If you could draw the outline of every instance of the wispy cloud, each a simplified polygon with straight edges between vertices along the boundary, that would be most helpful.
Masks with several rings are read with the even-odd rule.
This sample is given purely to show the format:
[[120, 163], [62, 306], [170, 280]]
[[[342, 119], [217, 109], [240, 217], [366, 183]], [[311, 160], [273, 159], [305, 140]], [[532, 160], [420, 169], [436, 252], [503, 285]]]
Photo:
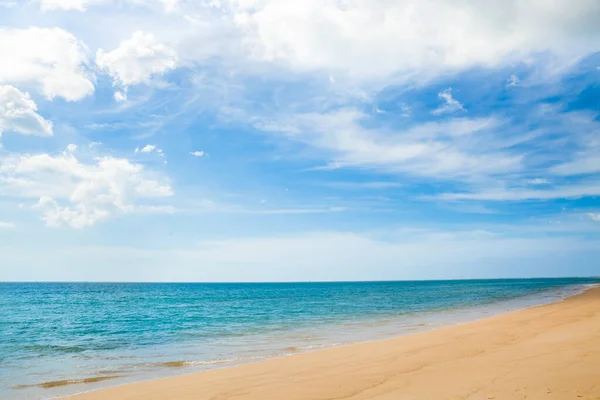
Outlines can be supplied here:
[[0, 229], [12, 229], [16, 227], [16, 224], [10, 222], [0, 221]]
[[506, 86], [509, 87], [515, 87], [520, 85], [520, 80], [517, 75], [512, 74], [507, 80], [507, 82]]
[[348, 182], [338, 181], [329, 181], [327, 182], [321, 182], [320, 185], [326, 186], [337, 189], [352, 190], [367, 190], [372, 189], [377, 190], [382, 189], [387, 189], [403, 187], [404, 185], [398, 182], [382, 181], [355, 182], [347, 181]]
[[600, 213], [588, 213], [587, 216], [593, 221], [600, 222]]
[[540, 200], [559, 199], [574, 199], [592, 196], [600, 196], [600, 181], [594, 180], [595, 181], [584, 182], [573, 184], [560, 185], [547, 189], [502, 188], [496, 189], [484, 189], [480, 191], [461, 193], [443, 193], [433, 197], [444, 200], [473, 200], [504, 201]]
[[464, 179], [478, 175], [484, 175], [521, 170], [522, 156], [509, 153], [502, 142], [494, 139], [494, 133], [503, 122], [493, 117], [468, 119], [456, 118], [440, 122], [425, 122], [400, 131], [391, 130], [387, 128], [366, 128], [361, 124], [370, 117], [355, 109], [348, 108], [324, 114], [297, 114], [288, 116], [280, 121], [259, 120], [254, 123], [256, 127], [263, 130], [282, 134], [291, 140], [297, 140], [325, 152], [333, 159], [328, 165], [369, 168], [392, 173], [400, 173], [441, 178]]
[[448, 88], [437, 94], [440, 99], [445, 103], [438, 108], [431, 112], [435, 115], [439, 115], [461, 111], [465, 112], [467, 111], [461, 103], [453, 97], [452, 92], [452, 88]]

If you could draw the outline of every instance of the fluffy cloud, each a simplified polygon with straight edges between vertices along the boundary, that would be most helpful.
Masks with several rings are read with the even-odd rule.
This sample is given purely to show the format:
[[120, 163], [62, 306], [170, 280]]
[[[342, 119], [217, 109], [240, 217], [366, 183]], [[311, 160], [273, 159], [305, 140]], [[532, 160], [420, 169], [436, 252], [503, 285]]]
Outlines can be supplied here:
[[190, 152], [190, 154], [196, 157], [202, 157], [206, 154], [205, 153], [204, 151], [192, 151], [194, 152]]
[[162, 158], [166, 158], [166, 157], [162, 149], [159, 148], [155, 145], [148, 144], [140, 149], [141, 148], [137, 148], [133, 151], [136, 153], [144, 153], [148, 154], [154, 152], [158, 154], [158, 156]]
[[125, 90], [121, 91], [117, 91], [114, 93], [114, 97], [115, 101], [119, 102], [123, 102], [127, 100], [127, 91]]
[[131, 38], [124, 41], [114, 50], [106, 52], [102, 49], [98, 50], [96, 56], [96, 64], [102, 69], [106, 71], [114, 79], [114, 83], [123, 86], [134, 85], [142, 83], [147, 83], [153, 76], [160, 75], [175, 68], [178, 64], [178, 58], [174, 49], [162, 43], [157, 42], [153, 34], [138, 31], [133, 34]]
[[34, 27], [26, 29], [0, 29], [0, 59], [11, 61], [0, 63], [0, 84], [21, 84], [36, 87], [48, 100], [59, 96], [70, 101], [79, 100], [94, 92], [94, 86], [85, 68], [87, 61], [85, 46], [70, 33], [60, 28], [41, 28]]
[[595, 0], [583, 0], [575, 3], [569, 0], [557, 0], [550, 2], [539, 0], [510, 0], [498, 2], [439, 0], [411, 0], [405, 1], [381, 0], [356, 0], [350, 1], [322, 0], [229, 0], [223, 6], [243, 33], [245, 46], [256, 59], [283, 62], [295, 68], [348, 71], [351, 75], [369, 78], [380, 78], [398, 74], [404, 78], [416, 74], [432, 76], [447, 71], [479, 65], [492, 66], [526, 59], [532, 55], [547, 52], [569, 59], [597, 51], [600, 47], [600, 4]]
[[[344, 76], [361, 80], [425, 80], [456, 71], [478, 66], [493, 67], [531, 61], [543, 54], [545, 67], [555, 70], [600, 49], [600, 28], [597, 23], [600, 18], [600, 7], [596, 0], [571, 1], [567, 0], [509, 0], [498, 2], [439, 0], [350, 0], [236, 0], [195, 2], [171, 0], [120, 0], [128, 4], [145, 7], [144, 13], [151, 18], [159, 18], [164, 37], [178, 43], [178, 52], [182, 59], [198, 60], [213, 57], [238, 61], [248, 57], [253, 61], [273, 63], [300, 71], [319, 71], [339, 77], [342, 83]], [[178, 65], [178, 57], [173, 49], [157, 42], [150, 34], [137, 32], [115, 50], [98, 52], [98, 64], [105, 68], [121, 86], [145, 82], [152, 74], [160, 74]], [[117, 7], [117, 0], [39, 0], [45, 10], [56, 9], [84, 10], [94, 4], [105, 2]], [[548, 55], [556, 62], [548, 63]]]
[[34, 101], [30, 97], [29, 93], [24, 93], [12, 86], [8, 85], [0, 85], [0, 136], [4, 130], [26, 135], [49, 136], [53, 134], [52, 127], [52, 123], [37, 114], [37, 107]]
[[138, 204], [140, 200], [170, 196], [174, 193], [170, 185], [163, 177], [154, 176], [141, 165], [132, 163], [125, 159], [109, 157], [96, 158], [93, 163], [87, 164], [80, 161], [73, 154], [66, 153], [56, 156], [47, 154], [14, 156], [3, 159], [0, 163], [0, 191], [3, 195], [25, 198], [39, 198], [38, 204], [34, 208], [42, 212], [42, 218], [50, 227], [69, 226], [75, 228], [82, 228], [91, 226], [97, 222], [118, 214], [147, 210], [148, 206]]
[[66, 149], [67, 151], [73, 153], [71, 152], [75, 152], [78, 148], [78, 146], [74, 144], [71, 144], [67, 145]]
[[142, 153], [150, 153], [157, 149], [156, 148], [156, 147], [157, 146], [148, 144], [142, 148], [137, 148], [135, 149], [135, 153], [141, 152]]

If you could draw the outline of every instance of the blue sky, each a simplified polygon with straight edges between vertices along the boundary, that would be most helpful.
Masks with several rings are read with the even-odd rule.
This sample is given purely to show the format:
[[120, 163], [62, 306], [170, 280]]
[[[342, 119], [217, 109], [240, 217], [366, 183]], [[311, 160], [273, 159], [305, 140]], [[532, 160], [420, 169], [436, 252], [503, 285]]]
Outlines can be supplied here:
[[600, 275], [600, 9], [598, 1], [507, 1], [492, 5], [476, 1], [332, 1], [252, 0], [195, 1], [177, 0], [0, 0], [0, 280], [221, 281], [420, 279]]

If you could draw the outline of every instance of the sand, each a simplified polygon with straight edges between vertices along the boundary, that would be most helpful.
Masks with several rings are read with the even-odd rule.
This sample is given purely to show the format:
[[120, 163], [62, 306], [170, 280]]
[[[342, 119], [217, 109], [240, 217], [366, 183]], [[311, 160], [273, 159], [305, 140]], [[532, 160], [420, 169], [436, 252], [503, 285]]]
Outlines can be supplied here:
[[402, 400], [483, 399], [600, 399], [600, 288], [593, 288], [584, 293], [553, 304], [527, 309], [457, 326], [385, 340], [350, 345], [229, 368], [120, 386], [70, 397], [79, 400], [106, 399], [146, 399], [275, 400], [350, 399]]

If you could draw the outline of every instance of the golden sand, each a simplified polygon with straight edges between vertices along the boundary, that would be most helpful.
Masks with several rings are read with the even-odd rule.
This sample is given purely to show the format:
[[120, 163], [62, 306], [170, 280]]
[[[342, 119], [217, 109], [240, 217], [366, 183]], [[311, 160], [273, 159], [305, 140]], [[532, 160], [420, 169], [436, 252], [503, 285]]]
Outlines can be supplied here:
[[73, 396], [77, 400], [109, 399], [114, 400], [144, 399], [203, 400], [315, 400], [336, 399], [419, 400], [468, 399], [476, 400], [509, 399], [600, 399], [600, 288], [595, 288], [561, 302], [502, 315], [457, 326], [385, 340], [323, 350], [229, 368], [126, 385]]

